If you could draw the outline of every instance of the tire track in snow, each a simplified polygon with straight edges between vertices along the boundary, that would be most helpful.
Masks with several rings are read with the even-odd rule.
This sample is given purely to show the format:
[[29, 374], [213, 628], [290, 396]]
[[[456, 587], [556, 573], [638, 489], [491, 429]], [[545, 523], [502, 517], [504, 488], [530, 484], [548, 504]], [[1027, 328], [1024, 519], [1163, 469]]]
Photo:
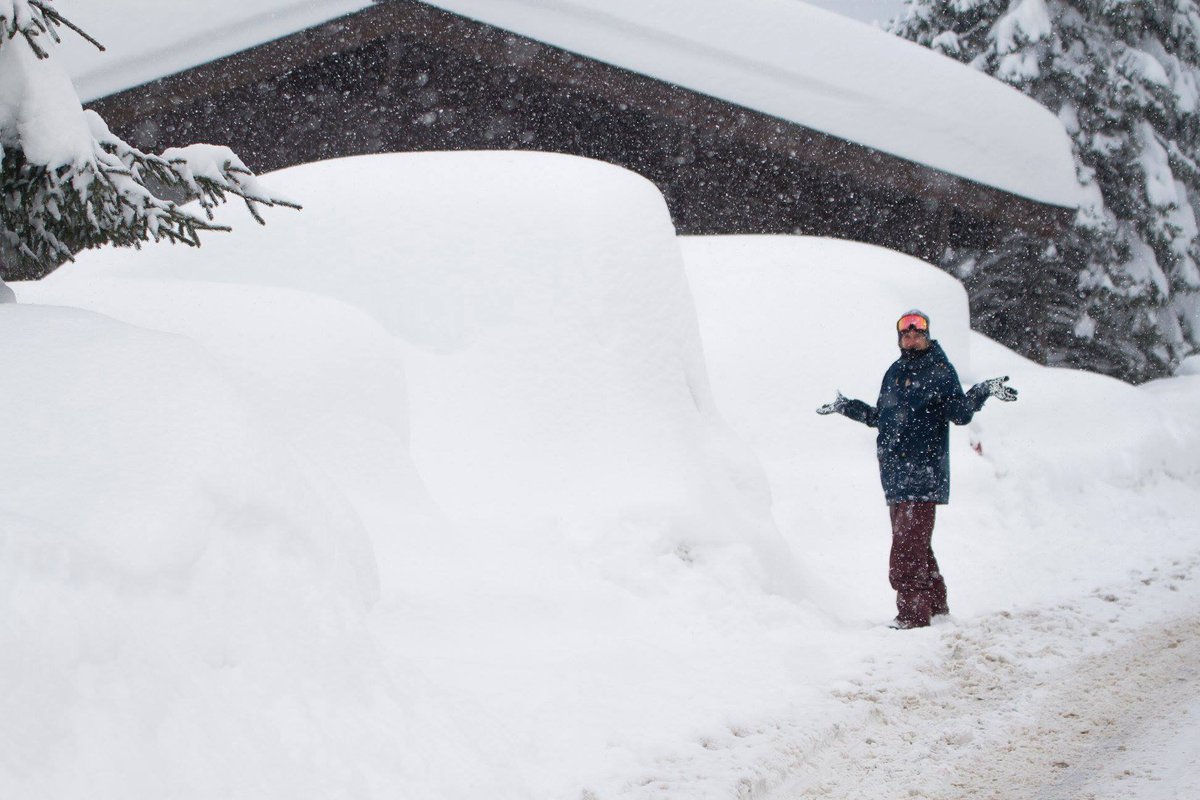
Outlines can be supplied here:
[[1123, 758], [1128, 743], [1145, 738], [1157, 721], [1170, 716], [1181, 700], [1200, 699], [1200, 616], [1192, 616], [1150, 629], [1109, 653], [1091, 656], [1065, 672], [1040, 700], [1040, 711], [1029, 726], [1022, 726], [1006, 745], [992, 753], [976, 754], [962, 765], [954, 788], [980, 797], [1013, 798], [1019, 797], [1088, 799], [1124, 795], [1121, 785], [1155, 777]]
[[1190, 568], [1137, 581], [1124, 600], [1106, 593], [1085, 613], [1076, 604], [996, 615], [962, 625], [940, 625], [942, 649], [899, 680], [869, 675], [839, 694], [851, 712], [827, 742], [799, 758], [789, 778], [768, 796], [773, 800], [807, 798], [959, 800], [966, 797], [984, 800], [1099, 800], [1136, 796], [1160, 777], [1131, 744], [1153, 746], [1171, 736], [1171, 716], [1187, 713], [1180, 708], [1200, 700], [1200, 616], [1194, 603], [1188, 614], [1132, 630], [1117, 624], [1123, 611], [1146, 599], [1136, 596], [1153, 582], [1174, 592], [1194, 571]]

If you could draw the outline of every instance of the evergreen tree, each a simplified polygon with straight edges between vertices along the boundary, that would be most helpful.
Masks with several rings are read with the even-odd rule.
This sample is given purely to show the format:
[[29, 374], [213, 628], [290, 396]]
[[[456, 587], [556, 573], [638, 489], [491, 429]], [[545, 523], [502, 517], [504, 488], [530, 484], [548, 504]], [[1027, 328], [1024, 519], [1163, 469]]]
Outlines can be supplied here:
[[[98, 114], [83, 110], [69, 78], [51, 56], [63, 27], [97, 43], [62, 17], [48, 0], [0, 0], [0, 193], [0, 246], [6, 278], [39, 277], [84, 248], [110, 244], [136, 247], [146, 240], [165, 240], [197, 246], [199, 231], [228, 229], [213, 222], [212, 208], [232, 195], [242, 198], [256, 221], [263, 222], [255, 205], [292, 204], [270, 197], [236, 155], [226, 147], [199, 145], [170, 149], [159, 155], [143, 154], [112, 133]], [[201, 215], [186, 209], [170, 198], [200, 201]]]
[[893, 32], [980, 69], [1026, 93], [1058, 115], [1073, 140], [1079, 178], [1090, 198], [1071, 229], [1051, 242], [1016, 233], [992, 252], [947, 253], [943, 266], [962, 277], [972, 298], [972, 313], [980, 330], [1042, 361], [1080, 366], [1137, 381], [1168, 373], [1180, 359], [1200, 347], [1200, 165], [1200, 11], [1195, 0], [909, 0], [905, 11], [892, 25]]

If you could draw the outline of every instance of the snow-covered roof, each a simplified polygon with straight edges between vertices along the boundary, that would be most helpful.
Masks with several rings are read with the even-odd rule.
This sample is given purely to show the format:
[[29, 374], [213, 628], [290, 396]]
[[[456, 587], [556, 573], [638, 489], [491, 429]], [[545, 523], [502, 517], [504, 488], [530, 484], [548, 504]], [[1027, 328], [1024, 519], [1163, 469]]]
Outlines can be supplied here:
[[[1080, 195], [1069, 140], [1059, 120], [1042, 106], [1012, 88], [955, 61], [867, 25], [793, 0], [425, 0], [430, 5], [610, 64], [656, 78], [887, 153], [1031, 199], [1060, 206], [1077, 206]], [[369, 0], [209, 0], [202, 4], [145, 0], [107, 0], [101, 13], [80, 0], [59, 0], [59, 6], [111, 47], [108, 55], [81, 54], [72, 47], [70, 66], [85, 99], [97, 97], [195, 65], [371, 5]], [[139, 23], [129, 26], [136, 7]]]
[[102, 53], [66, 31], [61, 52], [82, 100], [92, 100], [224, 57], [373, 5], [370, 0], [138, 0], [55, 0], [54, 4], [64, 16], [101, 42], [107, 49]]
[[430, 4], [584, 55], [676, 84], [854, 142], [1042, 202], [1070, 206], [1078, 204], [1079, 193], [1069, 139], [1058, 119], [1038, 103], [1009, 87], [962, 64], [867, 25], [793, 0], [427, 0]]

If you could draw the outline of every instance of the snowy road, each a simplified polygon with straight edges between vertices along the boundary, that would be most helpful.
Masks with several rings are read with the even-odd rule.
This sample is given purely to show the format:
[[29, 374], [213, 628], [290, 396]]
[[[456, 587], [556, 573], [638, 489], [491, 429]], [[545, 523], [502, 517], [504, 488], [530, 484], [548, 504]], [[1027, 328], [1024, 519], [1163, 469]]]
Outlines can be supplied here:
[[[970, 797], [1000, 800], [1104, 800], [1108, 798], [1171, 800], [1194, 797], [1200, 782], [1200, 613], [1194, 601], [1195, 564], [1138, 576], [1123, 593], [1101, 592], [1078, 603], [987, 617], [964, 624], [951, 621], [921, 633], [931, 644], [928, 659], [904, 685], [870, 675], [839, 692], [849, 711], [830, 739], [802, 756], [788, 781], [768, 795], [773, 800], [812, 797], [947, 800]], [[879, 664], [880, 677], [895, 671], [886, 663]], [[1161, 616], [1149, 608], [1171, 609]]]

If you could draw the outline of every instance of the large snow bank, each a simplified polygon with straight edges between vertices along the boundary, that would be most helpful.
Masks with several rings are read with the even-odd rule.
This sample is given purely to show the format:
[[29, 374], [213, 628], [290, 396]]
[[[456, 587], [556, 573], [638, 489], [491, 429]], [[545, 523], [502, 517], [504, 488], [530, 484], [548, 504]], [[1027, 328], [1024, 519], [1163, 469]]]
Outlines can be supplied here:
[[[1038, 201], [1073, 207], [1081, 201], [1069, 139], [1056, 116], [1020, 92], [967, 66], [869, 26], [795, 0], [539, 0], [428, 0], [428, 4], [587, 56]], [[363, 0], [273, 0], [251, 4], [227, 0], [191, 5], [112, 0], [101, 5], [59, 0], [64, 12], [110, 48], [101, 55], [70, 36], [63, 51], [82, 98], [93, 99], [202, 63], [371, 5]]]
[[398, 659], [385, 672], [366, 619], [379, 588], [369, 545], [351, 506], [268, 432], [261, 414], [195, 343], [74, 309], [8, 304], [0, 306], [0, 366], [7, 378], [0, 411], [6, 421], [6, 455], [0, 462], [0, 685], [0, 795], [35, 798], [208, 798], [380, 796], [399, 783], [421, 794], [472, 797], [496, 784], [483, 769], [460, 770], [481, 758], [423, 696], [423, 678]]
[[[368, 157], [290, 169], [269, 180], [306, 204], [302, 214], [271, 209], [268, 227], [208, 239], [201, 250], [90, 251], [42, 282], [16, 286], [21, 301], [89, 307], [140, 327], [96, 320], [85, 338], [119, 351], [147, 336], [196, 354], [183, 338], [156, 338], [144, 328], [173, 332], [201, 345], [222, 387], [255, 410], [252, 422], [224, 421], [230, 437], [269, 444], [297, 477], [275, 494], [235, 461], [223, 477], [251, 496], [352, 506], [367, 529], [379, 563], [382, 599], [367, 611], [353, 596], [357, 582], [312, 569], [346, 614], [322, 618], [316, 655], [257, 667], [267, 686], [232, 715], [258, 724], [231, 742], [256, 753], [289, 743], [293, 719], [269, 716], [304, 686], [303, 720], [371, 698], [362, 736], [339, 746], [340, 716], [326, 741], [300, 723], [303, 742], [328, 748], [294, 780], [271, 759], [234, 760], [242, 778], [292, 796], [359, 792], [361, 775], [384, 776], [387, 796], [497, 796], [516, 786], [532, 797], [717, 798], [758, 795], [818, 743], [838, 740], [849, 697], [875, 697], [886, 721], [939, 689], [938, 641], [999, 615], [1091, 597], [1095, 590], [1195, 554], [1198, 458], [1194, 376], [1134, 388], [1102, 377], [1038, 367], [969, 332], [962, 289], [933, 267], [874, 247], [793, 237], [684, 238], [676, 250], [661, 200], [643, 180], [608, 166], [551, 154], [462, 154]], [[1023, 392], [1017, 405], [993, 403], [954, 437], [952, 504], [940, 510], [936, 540], [956, 617], [931, 630], [898, 635], [881, 627], [894, 608], [886, 577], [888, 531], [870, 429], [812, 413], [838, 389], [871, 400], [895, 350], [894, 317], [913, 305], [924, 308], [966, 381], [1006, 373]], [[181, 681], [159, 681], [131, 659], [96, 677], [60, 655], [40, 659], [64, 677], [50, 698], [142, 684], [159, 688], [108, 704], [114, 714], [153, 720], [163, 706], [212, 707], [190, 718], [199, 738], [221, 736], [226, 682], [246, 673], [187, 660], [197, 643], [246, 628], [193, 577], [196, 607], [222, 611], [173, 617]], [[247, 548], [248, 574], [228, 574], [228, 592], [250, 621], [282, 619], [262, 639], [289, 658], [308, 612], [256, 607], [260, 570], [276, 563]], [[108, 414], [134, 403], [133, 419], [191, 419], [212, 390], [183, 382], [184, 402], [115, 397]], [[114, 635], [141, 642], [156, 595], [124, 593], [126, 614], [104, 618]], [[75, 394], [61, 389], [19, 410], [44, 431], [62, 422]], [[75, 580], [47, 586], [41, 607], [72, 602]], [[44, 782], [55, 764], [32, 754], [15, 763]], [[1035, 638], [997, 653], [1051, 651], [1059, 642]], [[170, 761], [154, 775], [183, 782], [192, 773]], [[39, 617], [39, 633], [77, 630], [58, 618]], [[19, 479], [50, 494], [57, 480], [32, 473]], [[350, 520], [321, 534], [354, 541]], [[10, 391], [21, 397], [24, 372], [8, 369]], [[39, 363], [41, 334], [27, 337], [30, 363]], [[161, 797], [125, 779], [126, 797]], [[124, 765], [134, 749], [115, 739], [115, 760]], [[344, 662], [324, 659], [324, 645], [350, 653]], [[144, 494], [123, 505], [166, 509]], [[277, 565], [280, 581], [313, 576]], [[26, 316], [80, 313], [23, 307]], [[167, 457], [150, 439], [146, 458]]]
[[[58, 303], [87, 308], [148, 329], [171, 331], [201, 343], [247, 401], [263, 411], [259, 423], [347, 497], [369, 529], [405, 530], [409, 536], [444, 534], [445, 522], [416, 478], [408, 452], [408, 403], [401, 345], [364, 312], [330, 298], [290, 289], [184, 280], [141, 281], [114, 279], [90, 280], [86, 268], [68, 281], [54, 280], [20, 286], [23, 301]], [[394, 534], [375, 541], [375, 556], [384, 561], [383, 572], [398, 555], [400, 543]]]
[[[739, 747], [762, 741], [729, 732], [741, 716], [812, 701], [813, 687], [803, 683], [780, 695], [777, 663], [743, 658], [738, 647], [780, 628], [822, 624], [811, 607], [774, 597], [766, 589], [800, 597], [806, 584], [774, 526], [761, 469], [713, 412], [691, 302], [666, 205], [651, 183], [610, 165], [565, 156], [489, 153], [366, 157], [300, 167], [272, 175], [271, 185], [304, 201], [304, 213], [272, 215], [268, 226], [233, 237], [210, 237], [202, 248], [88, 252], [38, 285], [20, 286], [22, 300], [76, 304], [202, 341], [273, 418], [360, 508], [379, 554], [385, 601], [374, 614], [381, 641], [399, 664], [416, 663], [436, 684], [427, 691], [498, 758], [515, 764], [538, 796], [573, 796], [588, 787], [619, 786], [640, 769], [678, 781], [688, 767], [659, 760], [686, 756], [701, 730]], [[379, 339], [387, 331], [404, 350], [404, 367]], [[706, 664], [696, 682], [678, 677]], [[721, 688], [740, 687], [733, 706]]]
[[937, 546], [956, 612], [971, 615], [1072, 595], [1102, 581], [1119, 579], [1148, 552], [1178, 554], [1193, 548], [1195, 526], [1169, 510], [1196, 499], [1194, 483], [1200, 472], [1197, 419], [1182, 406], [1196, 389], [1196, 377], [1177, 378], [1137, 388], [1097, 374], [1038, 366], [968, 329], [965, 296], [958, 283], [918, 260], [860, 244], [795, 237], [688, 237], [681, 240], [698, 311], [716, 402], [725, 418], [763, 460], [775, 497], [775, 519], [796, 552], [805, 554], [806, 567], [825, 578], [820, 604], [854, 618], [891, 602], [884, 574], [862, 569], [864, 557], [886, 566], [889, 525], [874, 454], [875, 431], [839, 417], [820, 417], [812, 411], [838, 391], [874, 404], [884, 370], [897, 354], [894, 320], [915, 305], [930, 313], [932, 335], [942, 343], [965, 384], [1007, 374], [1022, 394], [1015, 405], [990, 400], [969, 426], [951, 428], [951, 503], [938, 511]]
[[[636, 527], [666, 552], [704, 542], [748, 547], [782, 587], [790, 585], [789, 561], [771, 525], [765, 493], [754, 493], [755, 464], [726, 433], [712, 410], [692, 305], [666, 204], [652, 184], [626, 170], [586, 159], [534, 153], [354, 157], [274, 173], [271, 186], [304, 200], [306, 212], [274, 217], [270, 225], [236, 237], [211, 237], [202, 250], [106, 251], [58, 274], [197, 279], [283, 286], [332, 295], [361, 308], [414, 347], [407, 360], [413, 449], [425, 481], [441, 507], [464, 524], [508, 519], [517, 529], [537, 525]], [[358, 198], [366, 185], [374, 186], [370, 209]]]

